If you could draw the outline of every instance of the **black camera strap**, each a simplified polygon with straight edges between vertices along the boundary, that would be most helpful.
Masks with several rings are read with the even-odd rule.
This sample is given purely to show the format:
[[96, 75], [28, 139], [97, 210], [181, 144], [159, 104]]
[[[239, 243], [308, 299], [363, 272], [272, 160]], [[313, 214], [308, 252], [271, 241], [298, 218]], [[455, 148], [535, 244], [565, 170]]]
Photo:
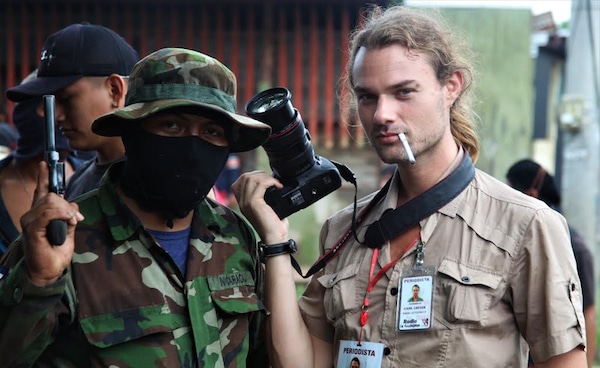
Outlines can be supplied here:
[[423, 219], [428, 217], [453, 199], [464, 190], [474, 177], [475, 171], [469, 155], [465, 154], [461, 163], [453, 172], [434, 186], [420, 195], [409, 201], [392, 211], [385, 214], [378, 220], [369, 225], [365, 234], [365, 242], [368, 247], [373, 248], [379, 248], [383, 246], [387, 240], [391, 239], [405, 231], [416, 224]]
[[[460, 165], [445, 178], [423, 193], [392, 211], [386, 213], [378, 220], [369, 225], [365, 234], [365, 242], [357, 241], [372, 248], [380, 248], [387, 240], [391, 239], [417, 224], [451, 201], [467, 187], [474, 177], [475, 169], [469, 155], [466, 152]], [[356, 227], [361, 224], [365, 217], [387, 194], [392, 179], [391, 178], [376, 195], [344, 234], [340, 238], [333, 247], [323, 254], [310, 268], [304, 276], [302, 273], [300, 267], [296, 260], [292, 257], [292, 264], [295, 270], [304, 278], [308, 278], [320, 270], [341, 251], [353, 233], [356, 239]], [[354, 203], [356, 214], [356, 197]]]

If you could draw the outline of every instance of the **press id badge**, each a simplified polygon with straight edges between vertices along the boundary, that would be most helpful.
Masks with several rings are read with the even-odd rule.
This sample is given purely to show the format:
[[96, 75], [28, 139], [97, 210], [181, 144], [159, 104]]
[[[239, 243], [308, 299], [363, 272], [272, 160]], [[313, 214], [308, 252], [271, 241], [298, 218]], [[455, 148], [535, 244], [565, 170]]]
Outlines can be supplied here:
[[398, 322], [397, 326], [398, 330], [403, 331], [423, 330], [430, 329], [432, 325], [432, 316], [434, 277], [432, 274], [423, 273], [400, 277], [398, 311]]
[[341, 340], [338, 353], [337, 368], [355, 367], [380, 368], [382, 364], [384, 345], [380, 343], [351, 341], [347, 340]]

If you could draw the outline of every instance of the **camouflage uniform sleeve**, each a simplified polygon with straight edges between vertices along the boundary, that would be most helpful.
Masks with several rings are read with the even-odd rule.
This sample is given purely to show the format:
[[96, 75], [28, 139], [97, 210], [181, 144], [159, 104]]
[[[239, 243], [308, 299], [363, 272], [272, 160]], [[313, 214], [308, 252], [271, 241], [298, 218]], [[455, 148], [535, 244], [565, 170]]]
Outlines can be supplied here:
[[58, 281], [46, 287], [37, 287], [29, 282], [23, 258], [17, 260], [11, 265], [11, 257], [7, 255], [0, 266], [0, 355], [2, 361], [1, 366], [32, 366], [52, 341], [52, 333], [55, 327], [55, 321], [58, 314], [66, 312], [69, 308], [62, 305], [61, 299], [65, 294], [66, 287], [70, 282], [70, 277], [68, 273]]
[[[266, 367], [270, 366], [267, 351], [267, 336], [265, 307], [263, 306], [259, 312], [252, 313], [249, 328], [249, 336], [250, 342], [247, 363], [247, 367]], [[241, 231], [246, 242], [254, 263], [256, 284], [255, 289], [260, 303], [264, 304], [264, 266], [260, 261], [258, 253], [258, 248], [256, 235], [252, 227], [241, 217], [239, 217], [240, 227]]]

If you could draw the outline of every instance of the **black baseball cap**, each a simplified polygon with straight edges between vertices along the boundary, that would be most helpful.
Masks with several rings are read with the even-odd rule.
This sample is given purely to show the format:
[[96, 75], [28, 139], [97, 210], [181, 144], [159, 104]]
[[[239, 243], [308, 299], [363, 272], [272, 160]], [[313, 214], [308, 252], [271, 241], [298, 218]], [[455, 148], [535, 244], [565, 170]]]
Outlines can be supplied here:
[[86, 23], [77, 23], [62, 29], [47, 38], [42, 49], [37, 78], [31, 82], [8, 89], [6, 93], [8, 99], [18, 102], [47, 94], [52, 94], [59, 90], [68, 86], [85, 76], [107, 76], [114, 73], [125, 76], [129, 74], [135, 64], [139, 59], [138, 53], [119, 35], [113, 31], [103, 26]]

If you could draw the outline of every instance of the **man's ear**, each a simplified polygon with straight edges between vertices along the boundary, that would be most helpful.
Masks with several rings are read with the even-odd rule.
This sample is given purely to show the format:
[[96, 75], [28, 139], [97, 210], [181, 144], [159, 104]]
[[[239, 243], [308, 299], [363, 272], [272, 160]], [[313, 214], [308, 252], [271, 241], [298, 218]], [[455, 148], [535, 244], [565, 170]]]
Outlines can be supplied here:
[[125, 98], [127, 91], [127, 82], [124, 78], [117, 74], [112, 74], [107, 77], [106, 81], [110, 96], [113, 102], [113, 108], [122, 107], [124, 104]]
[[459, 96], [462, 91], [463, 83], [464, 83], [463, 76], [461, 72], [457, 70], [450, 75], [447, 80], [445, 85], [447, 92], [447, 99], [451, 106], [455, 101]]

